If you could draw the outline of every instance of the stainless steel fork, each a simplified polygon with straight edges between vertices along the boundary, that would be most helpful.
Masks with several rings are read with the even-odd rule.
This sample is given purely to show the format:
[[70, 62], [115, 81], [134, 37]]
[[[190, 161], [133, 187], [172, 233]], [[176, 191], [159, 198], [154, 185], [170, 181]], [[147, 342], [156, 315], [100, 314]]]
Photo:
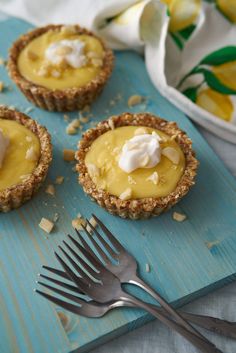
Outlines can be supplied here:
[[[39, 276], [49, 282], [51, 282], [62, 288], [62, 290], [49, 285], [39, 280], [37, 283], [64, 297], [73, 301], [79, 305], [72, 305], [69, 303], [41, 291], [37, 290], [35, 291], [54, 303], [61, 306], [65, 309], [82, 316], [96, 318], [101, 317], [111, 310], [122, 305], [118, 302], [113, 301], [108, 303], [98, 304], [97, 302], [90, 300], [91, 301], [84, 300], [82, 295], [84, 294], [78, 287], [71, 284], [43, 274], [39, 274]], [[217, 334], [223, 335], [232, 338], [236, 339], [236, 323], [213, 317], [203, 315], [199, 315], [185, 312], [180, 312], [184, 318], [199, 326]], [[43, 266], [44, 269], [66, 280], [70, 279], [64, 271], [48, 266]], [[76, 296], [70, 293], [63, 291], [64, 288], [79, 295], [79, 303]], [[163, 309], [159, 307], [152, 305], [155, 310], [163, 314]], [[132, 303], [127, 303], [128, 306], [135, 307]]]
[[174, 321], [171, 320], [163, 314], [158, 312], [150, 305], [130, 295], [122, 290], [119, 279], [106, 268], [101, 262], [96, 260], [86, 249], [80, 246], [79, 247], [84, 259], [70, 246], [67, 242], [63, 241], [64, 244], [76, 260], [76, 262], [60, 245], [59, 248], [76, 271], [76, 274], [56, 252], [55, 254], [58, 260], [67, 274], [78, 287], [82, 289], [83, 292], [91, 298], [99, 303], [107, 303], [111, 301], [115, 303], [119, 302], [119, 305], [125, 306], [130, 303], [149, 312], [171, 328], [175, 330], [183, 336], [204, 353], [218, 353], [222, 352], [218, 349], [210, 342], [206, 339], [196, 335]]

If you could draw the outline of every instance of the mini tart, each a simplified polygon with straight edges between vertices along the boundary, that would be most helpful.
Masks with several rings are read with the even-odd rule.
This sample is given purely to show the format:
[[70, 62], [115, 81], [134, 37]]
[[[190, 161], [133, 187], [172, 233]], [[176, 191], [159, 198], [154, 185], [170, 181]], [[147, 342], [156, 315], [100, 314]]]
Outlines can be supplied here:
[[38, 84], [36, 84], [26, 79], [20, 72], [17, 64], [18, 58], [22, 50], [34, 39], [49, 31], [55, 31], [67, 27], [62, 25], [49, 25], [45, 27], [38, 28], [23, 35], [14, 43], [10, 50], [9, 54], [8, 67], [9, 75], [26, 97], [30, 101], [38, 107], [51, 111], [72, 111], [81, 109], [85, 106], [93, 102], [101, 92], [112, 72], [114, 57], [112, 51], [108, 48], [105, 45], [100, 39], [91, 32], [86, 29], [82, 28], [78, 25], [73, 26], [77, 34], [83, 34], [92, 36], [100, 41], [104, 50], [104, 55], [102, 67], [98, 75], [86, 84], [84, 86], [61, 89], [50, 89]]
[[[188, 192], [191, 186], [195, 184], [195, 179], [198, 162], [192, 149], [192, 143], [190, 138], [181, 130], [180, 130], [175, 122], [169, 122], [165, 120], [148, 113], [133, 114], [129, 113], [124, 113], [118, 116], [114, 116], [108, 120], [99, 123], [96, 127], [85, 132], [82, 139], [79, 143], [79, 149], [76, 154], [77, 163], [76, 167], [79, 174], [79, 182], [82, 186], [85, 192], [102, 207], [112, 214], [117, 215], [123, 218], [137, 219], [141, 219], [159, 215], [173, 206]], [[160, 197], [151, 197], [123, 200], [116, 196], [110, 194], [104, 189], [98, 189], [96, 185], [90, 177], [85, 161], [86, 156], [92, 144], [99, 136], [112, 129], [123, 126], [143, 126], [157, 129], [162, 132], [171, 137], [175, 137], [175, 140], [183, 152], [185, 159], [185, 168], [175, 190], [166, 196]]]
[[50, 136], [45, 127], [42, 126], [24, 114], [14, 110], [9, 109], [3, 106], [0, 106], [0, 119], [4, 119], [13, 120], [24, 126], [28, 129], [34, 134], [38, 137], [40, 144], [40, 156], [37, 165], [30, 175], [20, 183], [16, 184], [1, 191], [0, 192], [0, 211], [7, 212], [11, 210], [19, 207], [28, 200], [32, 198], [42, 184], [47, 174], [49, 166], [52, 160], [52, 149], [51, 140]]

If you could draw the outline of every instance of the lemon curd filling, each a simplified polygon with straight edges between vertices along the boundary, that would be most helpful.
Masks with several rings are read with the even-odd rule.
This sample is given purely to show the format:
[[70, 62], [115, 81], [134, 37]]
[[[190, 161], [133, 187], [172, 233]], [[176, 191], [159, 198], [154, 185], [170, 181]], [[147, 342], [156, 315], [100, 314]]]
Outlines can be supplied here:
[[[122, 149], [127, 140], [133, 138], [140, 127], [134, 126], [124, 126], [106, 132], [97, 138], [92, 144], [85, 158], [85, 163], [88, 169], [88, 172], [98, 189], [104, 189], [110, 194], [120, 197], [126, 190], [130, 190], [131, 199], [150, 197], [161, 197], [169, 194], [174, 191], [185, 169], [185, 157], [179, 145], [171, 137], [156, 129], [146, 127], [142, 127], [149, 135], [153, 132], [159, 135], [162, 139], [160, 143], [162, 152], [160, 162], [152, 168], [139, 168], [129, 173], [127, 173], [119, 167], [119, 160]], [[174, 150], [175, 154], [178, 158], [177, 162], [172, 160], [166, 156], [168, 149]]]
[[40, 155], [40, 143], [38, 137], [25, 127], [17, 122], [6, 119], [0, 119], [0, 128], [4, 136], [9, 137], [9, 143], [2, 165], [0, 169], [0, 191], [4, 190], [9, 187], [21, 183], [27, 175], [31, 174], [37, 165]]
[[[101, 72], [102, 60], [104, 56], [104, 50], [100, 41], [91, 35], [83, 34], [80, 35], [72, 32], [72, 33], [59, 29], [57, 30], [50, 30], [34, 39], [22, 50], [19, 56], [17, 64], [20, 72], [23, 77], [32, 82], [50, 89], [57, 89], [61, 90], [76, 87], [76, 88], [84, 86], [93, 79]], [[45, 52], [52, 43], [56, 43], [63, 40], [79, 40], [85, 44], [83, 53], [86, 59], [86, 64], [78, 68], [67, 65], [63, 62], [59, 65], [48, 62], [45, 58]]]

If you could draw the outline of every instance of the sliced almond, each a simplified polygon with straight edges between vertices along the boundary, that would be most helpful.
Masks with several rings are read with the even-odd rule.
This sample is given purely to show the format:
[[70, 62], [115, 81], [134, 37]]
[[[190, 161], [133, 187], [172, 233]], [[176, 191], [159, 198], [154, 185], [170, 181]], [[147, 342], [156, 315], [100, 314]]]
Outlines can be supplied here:
[[51, 233], [52, 229], [53, 231], [54, 224], [53, 222], [45, 218], [42, 218], [39, 224], [39, 227], [47, 233]]
[[63, 159], [66, 161], [70, 162], [75, 160], [75, 151], [71, 149], [64, 149], [63, 152]]
[[100, 174], [100, 169], [94, 164], [91, 163], [87, 165], [87, 168], [90, 176], [93, 177], [98, 177]]
[[38, 156], [36, 152], [35, 151], [33, 146], [31, 146], [26, 152], [25, 159], [27, 160], [34, 161], [38, 159]]
[[128, 178], [128, 183], [131, 184], [136, 184], [136, 181], [132, 178], [133, 177], [129, 175]]
[[55, 188], [53, 184], [50, 184], [46, 187], [45, 192], [46, 193], [52, 196], [55, 196]]
[[148, 132], [146, 128], [142, 127], [138, 128], [137, 128], [134, 133], [135, 137], [137, 135], [148, 134]]
[[130, 107], [140, 104], [142, 101], [143, 103], [144, 98], [142, 96], [138, 95], [134, 95], [130, 96], [127, 103], [128, 105], [128, 107]]
[[127, 188], [125, 191], [120, 194], [119, 198], [122, 200], [126, 200], [130, 199], [132, 195], [132, 191], [131, 188]]
[[175, 212], [174, 211], [172, 216], [175, 221], [179, 222], [183, 222], [187, 217], [186, 215], [181, 213]]
[[171, 147], [164, 147], [166, 148], [162, 149], [162, 155], [163, 155], [169, 159], [172, 163], [177, 164], [179, 163], [180, 157], [179, 152], [175, 149]]
[[2, 92], [4, 88], [4, 84], [1, 80], [0, 82], [0, 92]]
[[150, 181], [154, 184], [157, 185], [159, 181], [159, 176], [157, 172], [156, 171], [154, 172], [147, 178], [146, 177], [146, 181]]

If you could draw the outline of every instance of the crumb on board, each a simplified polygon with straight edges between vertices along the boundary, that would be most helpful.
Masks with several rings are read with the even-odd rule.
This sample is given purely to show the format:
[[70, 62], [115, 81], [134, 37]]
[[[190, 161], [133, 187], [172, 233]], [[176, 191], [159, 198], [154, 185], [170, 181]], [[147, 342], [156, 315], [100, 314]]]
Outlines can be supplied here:
[[70, 135], [76, 134], [78, 131], [79, 126], [80, 128], [80, 120], [78, 119], [74, 119], [67, 125], [66, 129], [66, 133]]
[[205, 243], [206, 245], [209, 250], [210, 250], [214, 247], [220, 243], [220, 241], [218, 240], [216, 240], [211, 242], [205, 241]]
[[55, 180], [55, 184], [60, 185], [64, 182], [64, 176], [57, 176]]
[[48, 219], [43, 217], [40, 222], [39, 225], [40, 228], [44, 231], [49, 234], [53, 229], [54, 227], [54, 223]]
[[133, 95], [131, 96], [130, 96], [127, 103], [128, 105], [128, 107], [132, 107], [136, 105], [141, 104], [143, 101], [144, 103], [144, 97], [143, 97], [140, 95]]
[[46, 193], [52, 196], [55, 196], [55, 188], [53, 184], [49, 184], [49, 186], [48, 184], [45, 190], [45, 194]]
[[63, 152], [63, 159], [66, 161], [70, 162], [75, 160], [75, 151], [71, 149], [64, 149]]
[[146, 272], [148, 272], [149, 274], [150, 270], [150, 264], [148, 263], [146, 263], [145, 268]]
[[175, 213], [174, 211], [172, 216], [175, 221], [180, 222], [184, 222], [182, 221], [186, 220], [187, 216], [185, 214], [176, 212]]
[[84, 226], [86, 226], [86, 222], [82, 217], [78, 217], [72, 220], [72, 227], [75, 229], [79, 230], [83, 230], [82, 224]]
[[54, 224], [55, 223], [58, 221], [59, 217], [59, 213], [56, 212], [54, 215], [53, 220]]

